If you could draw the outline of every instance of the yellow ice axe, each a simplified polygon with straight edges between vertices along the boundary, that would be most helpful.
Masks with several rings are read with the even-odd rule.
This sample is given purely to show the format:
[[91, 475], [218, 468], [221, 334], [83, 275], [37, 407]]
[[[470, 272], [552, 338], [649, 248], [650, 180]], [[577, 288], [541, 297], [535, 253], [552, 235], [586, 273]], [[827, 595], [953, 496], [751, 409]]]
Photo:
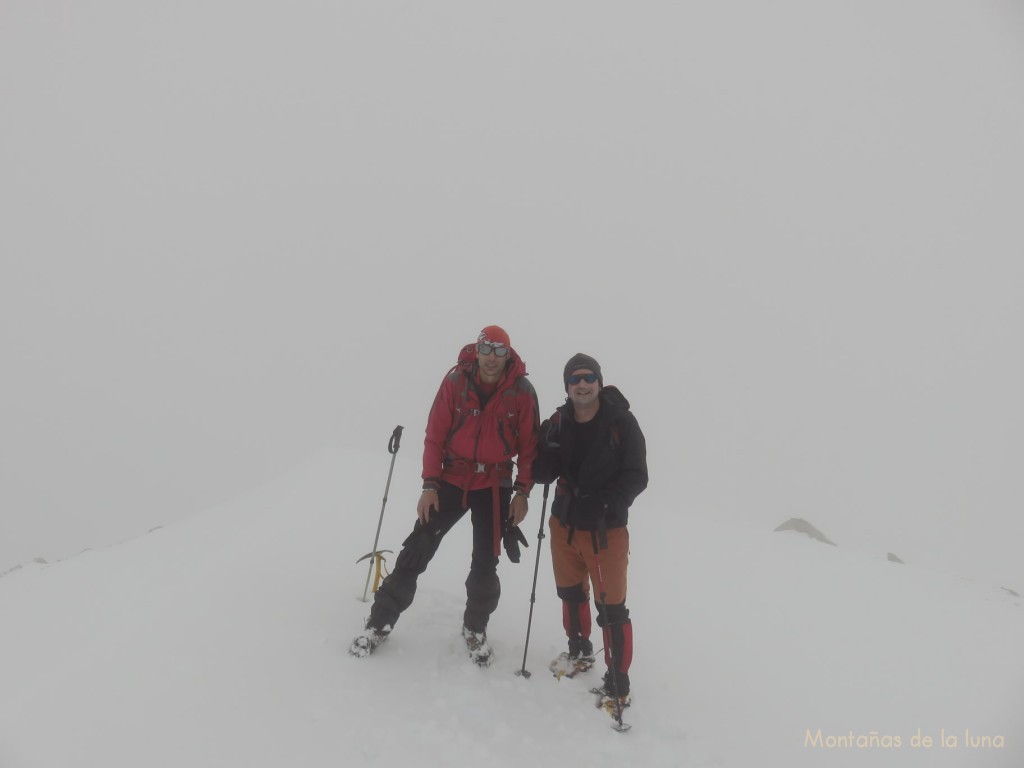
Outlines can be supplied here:
[[[383, 563], [385, 562], [384, 553], [392, 553], [392, 550], [379, 550], [367, 554], [357, 560], [358, 563], [369, 558], [374, 558], [375, 562], [375, 568], [372, 590], [375, 594], [382, 579], [382, 573]], [[373, 569], [373, 564], [370, 565], [371, 569]], [[364, 592], [364, 603], [365, 601], [365, 590]]]
[[[388, 450], [392, 456], [379, 519], [373, 547], [370, 553], [359, 559], [358, 563], [367, 558], [375, 557], [377, 564], [377, 578], [374, 584], [374, 591], [376, 591], [380, 576], [381, 569], [382, 551], [377, 549], [379, 540], [384, 511], [386, 505], [396, 457], [400, 444], [403, 427], [400, 425], [395, 428], [389, 441]], [[367, 592], [373, 567], [372, 561], [369, 567], [362, 601], [367, 603]]]

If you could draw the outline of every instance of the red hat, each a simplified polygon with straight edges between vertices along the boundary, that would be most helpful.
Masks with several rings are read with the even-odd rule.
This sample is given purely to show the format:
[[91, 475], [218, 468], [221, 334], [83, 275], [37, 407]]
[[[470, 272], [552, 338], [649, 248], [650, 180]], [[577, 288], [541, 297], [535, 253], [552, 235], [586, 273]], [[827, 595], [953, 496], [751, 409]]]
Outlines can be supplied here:
[[496, 344], [502, 345], [506, 347], [511, 347], [509, 336], [505, 330], [499, 326], [495, 325], [491, 325], [482, 329], [478, 337], [477, 342]]

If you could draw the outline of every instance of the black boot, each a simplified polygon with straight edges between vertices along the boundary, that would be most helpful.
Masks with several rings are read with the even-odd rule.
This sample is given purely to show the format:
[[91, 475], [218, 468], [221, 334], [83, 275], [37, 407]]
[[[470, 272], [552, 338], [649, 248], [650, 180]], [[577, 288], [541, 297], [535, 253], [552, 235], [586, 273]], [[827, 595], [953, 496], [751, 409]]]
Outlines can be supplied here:
[[589, 639], [578, 636], [569, 638], [568, 643], [570, 660], [585, 663], [593, 664], [595, 660], [593, 645]]

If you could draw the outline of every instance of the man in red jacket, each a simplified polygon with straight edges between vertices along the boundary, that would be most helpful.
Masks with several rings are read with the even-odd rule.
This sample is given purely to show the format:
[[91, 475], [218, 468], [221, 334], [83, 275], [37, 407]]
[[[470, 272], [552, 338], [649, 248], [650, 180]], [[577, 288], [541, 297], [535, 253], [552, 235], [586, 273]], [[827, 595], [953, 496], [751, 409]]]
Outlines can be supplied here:
[[442, 381], [429, 415], [423, 452], [423, 490], [417, 505], [417, 520], [390, 574], [378, 588], [364, 632], [354, 639], [349, 653], [365, 657], [387, 638], [400, 615], [414, 600], [418, 576], [425, 571], [446, 533], [470, 510], [473, 529], [473, 548], [470, 571], [466, 581], [467, 599], [462, 632], [472, 659], [481, 666], [489, 666], [494, 654], [486, 636], [487, 621], [497, 606], [500, 594], [497, 566], [503, 540], [511, 561], [519, 561], [519, 542], [527, 543], [518, 526], [527, 514], [539, 425], [537, 395], [527, 376], [525, 364], [511, 346], [508, 334], [496, 325], [482, 329], [475, 343], [463, 347], [457, 364]]

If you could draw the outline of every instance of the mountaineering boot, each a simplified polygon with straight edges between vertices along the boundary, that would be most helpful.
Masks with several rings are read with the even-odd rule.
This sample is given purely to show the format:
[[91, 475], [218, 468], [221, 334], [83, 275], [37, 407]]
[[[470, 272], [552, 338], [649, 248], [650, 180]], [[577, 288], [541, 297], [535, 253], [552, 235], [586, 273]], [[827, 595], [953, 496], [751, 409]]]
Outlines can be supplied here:
[[578, 666], [585, 666], [588, 670], [595, 662], [594, 650], [592, 642], [588, 638], [578, 637], [569, 638], [568, 645], [569, 647], [568, 658]]
[[562, 614], [563, 624], [568, 640], [568, 651], [561, 654], [548, 665], [550, 670], [556, 678], [573, 677], [592, 668], [595, 662], [593, 645], [589, 638], [592, 624], [588, 593], [584, 589], [584, 585], [580, 583], [569, 587], [558, 587], [557, 592], [562, 601]]
[[373, 653], [377, 647], [387, 639], [391, 631], [391, 626], [389, 625], [379, 629], [367, 624], [363, 632], [356, 636], [352, 642], [349, 649], [349, 653], [354, 656], [360, 658], [365, 657]]
[[486, 636], [486, 632], [476, 632], [463, 625], [462, 631], [462, 635], [469, 653], [471, 660], [480, 667], [489, 667], [493, 659], [493, 649], [487, 640]]

